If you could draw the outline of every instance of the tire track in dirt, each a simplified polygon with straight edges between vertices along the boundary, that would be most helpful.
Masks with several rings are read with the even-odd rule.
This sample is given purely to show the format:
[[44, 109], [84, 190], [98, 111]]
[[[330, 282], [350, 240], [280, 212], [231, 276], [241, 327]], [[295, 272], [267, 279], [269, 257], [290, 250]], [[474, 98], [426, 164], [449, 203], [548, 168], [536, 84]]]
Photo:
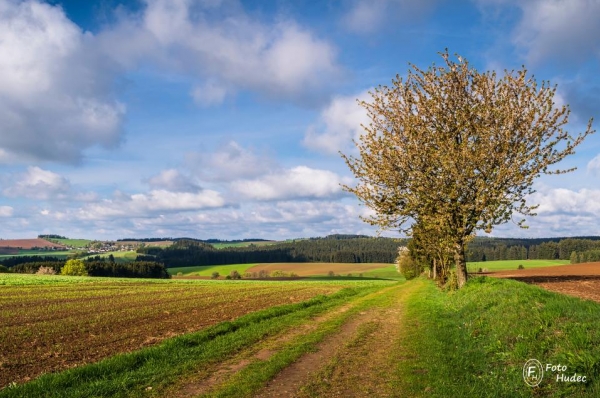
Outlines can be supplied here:
[[[176, 398], [184, 398], [200, 396], [213, 390], [250, 364], [257, 360], [266, 361], [274, 354], [283, 348], [287, 343], [300, 336], [314, 331], [323, 323], [343, 314], [364, 301], [383, 294], [397, 287], [393, 286], [375, 292], [334, 308], [322, 315], [315, 317], [309, 322], [296, 327], [292, 330], [286, 330], [248, 349], [232, 358], [211, 367], [205, 367], [201, 370], [186, 383], [180, 384], [177, 390], [169, 390], [169, 397]], [[347, 326], [349, 322], [353, 324], [357, 321], [351, 320], [341, 328], [352, 328], [356, 326]]]
[[364, 310], [344, 324], [337, 333], [328, 337], [319, 345], [316, 352], [309, 353], [282, 371], [255, 396], [264, 398], [281, 397], [357, 397], [392, 396], [393, 392], [389, 390], [386, 377], [392, 359], [389, 348], [393, 347], [399, 338], [402, 315], [401, 300], [408, 295], [409, 291], [405, 285], [399, 285], [392, 292], [394, 304], [388, 307], [374, 306]]

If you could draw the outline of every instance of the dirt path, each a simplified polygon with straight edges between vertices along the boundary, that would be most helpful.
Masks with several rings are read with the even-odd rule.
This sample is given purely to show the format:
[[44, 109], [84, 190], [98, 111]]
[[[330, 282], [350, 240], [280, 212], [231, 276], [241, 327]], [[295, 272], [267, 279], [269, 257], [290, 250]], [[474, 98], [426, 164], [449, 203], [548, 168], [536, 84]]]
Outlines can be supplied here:
[[[336, 317], [341, 316], [354, 307], [367, 300], [399, 290], [395, 285], [378, 291], [352, 301], [314, 318], [310, 321], [291, 330], [287, 330], [281, 334], [272, 337], [260, 343], [245, 350], [234, 357], [213, 366], [201, 369], [194, 375], [178, 386], [176, 390], [169, 391], [169, 396], [175, 398], [183, 398], [200, 396], [216, 389], [229, 378], [257, 360], [266, 361], [274, 354], [296, 338], [316, 330], [322, 324]], [[358, 317], [350, 319], [347, 323], [343, 325], [340, 331], [341, 335], [352, 334], [361, 323], [366, 313], [360, 313]], [[332, 355], [334, 351], [318, 356], [322, 358]], [[340, 338], [340, 333], [332, 337]], [[290, 396], [288, 393], [279, 396]], [[310, 357], [312, 353], [305, 356]]]
[[398, 396], [397, 392], [391, 391], [389, 372], [394, 369], [393, 362], [398, 359], [392, 348], [397, 345], [402, 319], [402, 300], [411, 292], [409, 287], [401, 285], [387, 292], [389, 299], [385, 304], [368, 308], [349, 320], [338, 332], [324, 340], [315, 352], [307, 354], [281, 372], [262, 390], [255, 396], [263, 397], [375, 397]]

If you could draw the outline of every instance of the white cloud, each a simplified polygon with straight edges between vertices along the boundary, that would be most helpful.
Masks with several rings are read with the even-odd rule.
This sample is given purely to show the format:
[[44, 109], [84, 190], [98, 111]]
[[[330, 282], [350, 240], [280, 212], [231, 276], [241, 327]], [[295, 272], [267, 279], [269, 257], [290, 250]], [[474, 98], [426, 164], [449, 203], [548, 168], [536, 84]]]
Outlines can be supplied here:
[[84, 32], [67, 18], [61, 8], [33, 0], [19, 2], [10, 0], [0, 3], [0, 103], [0, 156], [4, 161], [29, 160], [33, 159], [72, 162], [80, 160], [83, 150], [95, 145], [112, 146], [119, 142], [125, 107], [114, 99], [113, 84], [115, 70], [107, 58], [94, 51], [94, 35]]
[[184, 192], [172, 192], [164, 190], [153, 190], [148, 193], [141, 193], [130, 195], [117, 193], [113, 199], [106, 199], [101, 202], [89, 204], [78, 211], [78, 217], [85, 219], [105, 219], [125, 217], [146, 217], [155, 216], [164, 212], [181, 212], [220, 207], [225, 206], [225, 201], [218, 192], [211, 190], [204, 190], [198, 193]]
[[219, 105], [225, 100], [228, 90], [227, 88], [213, 81], [206, 81], [204, 85], [197, 86], [192, 90], [191, 94], [196, 104], [200, 106], [204, 106]]
[[164, 70], [183, 74], [204, 82], [195, 86], [191, 93], [195, 101], [201, 105], [219, 104], [229, 93], [242, 89], [255, 91], [272, 98], [284, 98], [299, 101], [320, 99], [341, 76], [341, 69], [336, 63], [336, 52], [333, 46], [291, 20], [272, 23], [261, 23], [250, 18], [239, 5], [233, 6], [229, 3], [211, 4], [179, 0], [147, 0], [145, 9], [138, 15], [131, 15], [121, 18], [120, 23], [99, 35], [102, 47], [124, 66], [130, 67], [143, 60], [150, 60]]
[[0, 217], [10, 217], [13, 215], [14, 211], [13, 207], [9, 206], [0, 206]]
[[239, 179], [250, 178], [262, 175], [276, 167], [272, 159], [265, 154], [258, 154], [252, 149], [243, 147], [235, 141], [229, 141], [210, 154], [196, 152], [188, 153], [186, 157], [187, 166], [195, 172], [201, 179], [206, 181], [227, 182]]
[[165, 190], [173, 192], [197, 192], [202, 188], [189, 177], [182, 174], [177, 169], [167, 169], [152, 177], [148, 181], [149, 185], [154, 189]]
[[390, 24], [390, 21], [395, 22], [402, 20], [409, 21], [421, 15], [432, 7], [438, 0], [423, 0], [419, 1], [403, 0], [354, 0], [351, 5], [350, 9], [342, 16], [342, 24], [349, 30], [361, 34], [366, 34], [381, 30]]
[[335, 97], [327, 107], [321, 112], [320, 119], [317, 125], [309, 127], [304, 137], [303, 144], [309, 148], [327, 153], [337, 154], [338, 151], [347, 149], [353, 147], [352, 139], [357, 139], [364, 131], [360, 124], [368, 125], [369, 121], [366, 110], [356, 101], [369, 101], [372, 97], [368, 94], [368, 90], [353, 96], [341, 96]]
[[597, 176], [600, 176], [600, 154], [596, 156], [587, 164], [587, 171]]
[[340, 183], [343, 179], [332, 171], [314, 169], [304, 166], [299, 166], [286, 170], [277, 170], [263, 177], [251, 180], [235, 181], [232, 184], [232, 189], [240, 193], [246, 197], [257, 200], [277, 200], [297, 198], [326, 198], [341, 195], [341, 190]]
[[598, 21], [600, 17], [600, 2], [595, 0], [536, 0], [534, 1], [520, 1], [516, 3], [522, 10], [523, 16], [514, 32], [513, 41], [523, 51], [528, 62], [539, 63], [548, 58], [554, 58], [566, 63], [572, 63], [586, 59], [591, 55], [600, 56], [600, 43], [598, 39], [600, 35], [600, 25]]
[[39, 168], [40, 167], [28, 167], [27, 172], [21, 175], [16, 176], [16, 181], [13, 185], [8, 187], [3, 190], [3, 194], [9, 197], [22, 197], [40, 200], [59, 200], [66, 199], [71, 189], [69, 181], [60, 175], [50, 171]]
[[532, 195], [530, 199], [531, 203], [540, 205], [536, 212], [541, 215], [550, 214], [565, 214], [592, 215], [596, 217], [600, 217], [600, 190], [588, 189], [582, 189], [577, 191], [567, 189], [559, 188], [546, 190], [542, 192], [537, 192]]

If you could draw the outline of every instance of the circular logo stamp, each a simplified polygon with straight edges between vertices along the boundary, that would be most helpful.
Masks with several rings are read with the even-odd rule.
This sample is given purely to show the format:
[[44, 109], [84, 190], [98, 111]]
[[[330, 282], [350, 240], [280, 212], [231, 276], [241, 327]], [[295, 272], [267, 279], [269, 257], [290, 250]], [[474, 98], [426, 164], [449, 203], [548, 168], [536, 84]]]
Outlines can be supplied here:
[[526, 384], [532, 387], [538, 386], [541, 382], [543, 378], [543, 372], [544, 372], [542, 364], [536, 359], [529, 359], [525, 364], [523, 368], [523, 378]]

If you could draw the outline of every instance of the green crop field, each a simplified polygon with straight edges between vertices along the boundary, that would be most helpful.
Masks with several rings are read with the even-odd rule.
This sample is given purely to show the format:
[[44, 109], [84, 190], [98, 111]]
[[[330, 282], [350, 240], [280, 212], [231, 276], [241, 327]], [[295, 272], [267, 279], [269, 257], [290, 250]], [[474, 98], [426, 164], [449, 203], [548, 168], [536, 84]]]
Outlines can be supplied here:
[[225, 276], [229, 274], [233, 271], [237, 271], [242, 275], [247, 269], [257, 265], [255, 264], [231, 264], [229, 265], [210, 265], [206, 266], [184, 267], [168, 268], [167, 271], [172, 275], [176, 275], [182, 272], [182, 276], [199, 276], [210, 277], [213, 272], [218, 272], [221, 276]]
[[491, 272], [494, 271], [513, 270], [517, 269], [519, 265], [523, 265], [526, 268], [535, 268], [569, 264], [569, 260], [505, 260], [501, 261], [467, 262], [468, 272], [477, 272], [479, 268], [486, 269]]
[[49, 241], [76, 248], [83, 248], [87, 246], [88, 244], [92, 242], [91, 240], [83, 239], [48, 239]]
[[4, 258], [24, 256], [47, 256], [61, 258], [66, 258], [70, 255], [74, 253], [74, 251], [63, 251], [41, 250], [19, 250], [17, 254], [0, 254], [0, 259]]
[[116, 262], [120, 262], [124, 263], [134, 261], [138, 254], [136, 251], [113, 251], [115, 252], [97, 253], [91, 254], [85, 257], [86, 258], [94, 257], [99, 256], [103, 258], [108, 258], [112, 254]]

